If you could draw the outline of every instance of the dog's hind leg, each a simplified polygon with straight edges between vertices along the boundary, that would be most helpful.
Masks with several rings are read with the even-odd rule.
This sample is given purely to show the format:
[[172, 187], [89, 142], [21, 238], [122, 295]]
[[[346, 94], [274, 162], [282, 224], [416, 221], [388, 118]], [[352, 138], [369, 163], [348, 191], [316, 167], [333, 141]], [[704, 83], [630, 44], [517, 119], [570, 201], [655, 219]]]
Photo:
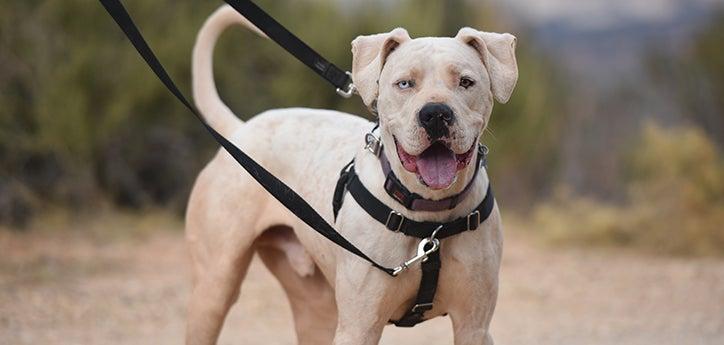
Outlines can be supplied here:
[[226, 316], [230, 308], [238, 298], [241, 281], [245, 275], [254, 251], [246, 251], [239, 257], [220, 260], [215, 267], [209, 267], [203, 274], [197, 275], [188, 309], [188, 315], [186, 339], [186, 344], [215, 344], [217, 340]]
[[[250, 177], [242, 175], [231, 180], [224, 175], [219, 173], [221, 161], [216, 159], [200, 175], [195, 185], [188, 204], [186, 219], [186, 237], [192, 261], [194, 284], [188, 307], [186, 338], [186, 344], [215, 344], [229, 309], [237, 300], [241, 284], [253, 256], [253, 244], [257, 235], [254, 226], [264, 206], [257, 196], [261, 191], [255, 189]], [[232, 198], [243, 191], [249, 198]]]
[[295, 236], [293, 231], [290, 227], [282, 226], [271, 227], [257, 239], [256, 250], [265, 265], [279, 281], [286, 293], [293, 313], [297, 337], [299, 345], [318, 344], [332, 344], [337, 321], [337, 313], [333, 290], [320, 271], [315, 265]]

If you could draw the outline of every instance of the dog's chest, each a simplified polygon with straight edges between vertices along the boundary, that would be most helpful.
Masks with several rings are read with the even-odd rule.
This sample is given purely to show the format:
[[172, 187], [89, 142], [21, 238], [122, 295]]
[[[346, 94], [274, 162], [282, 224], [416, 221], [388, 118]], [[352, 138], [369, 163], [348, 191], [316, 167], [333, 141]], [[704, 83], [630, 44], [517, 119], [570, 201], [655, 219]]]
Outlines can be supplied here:
[[[495, 300], [497, 292], [501, 242], [497, 225], [494, 229], [487, 229], [488, 234], [464, 234], [443, 241], [440, 248], [441, 266], [432, 310], [426, 311], [423, 318], [428, 319], [446, 314], [455, 308], [466, 308], [473, 304], [477, 304], [484, 308], [492, 306], [486, 305]], [[414, 303], [420, 287], [421, 271], [418, 264], [398, 278], [392, 280], [400, 280], [390, 288], [391, 293], [396, 294], [395, 307], [392, 319], [398, 319], [408, 311]]]

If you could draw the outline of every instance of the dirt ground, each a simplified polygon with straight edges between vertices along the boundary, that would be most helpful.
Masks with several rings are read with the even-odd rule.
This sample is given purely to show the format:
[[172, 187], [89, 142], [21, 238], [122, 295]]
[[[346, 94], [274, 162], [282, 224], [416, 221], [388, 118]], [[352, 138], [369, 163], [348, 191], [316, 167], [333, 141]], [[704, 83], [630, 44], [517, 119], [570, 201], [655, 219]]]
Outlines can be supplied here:
[[[556, 249], [542, 246], [525, 234], [507, 231], [499, 301], [491, 328], [497, 344], [724, 344], [724, 259], [673, 259], [648, 256], [617, 250]], [[179, 344], [183, 342], [185, 305], [190, 289], [185, 246], [181, 231], [165, 230], [128, 238], [109, 239], [80, 231], [15, 233], [0, 230], [0, 344]], [[256, 258], [244, 285], [239, 303], [233, 307], [222, 334], [220, 344], [294, 344], [291, 315], [280, 287]], [[381, 344], [453, 344], [448, 318], [437, 318], [412, 329], [387, 328]]]

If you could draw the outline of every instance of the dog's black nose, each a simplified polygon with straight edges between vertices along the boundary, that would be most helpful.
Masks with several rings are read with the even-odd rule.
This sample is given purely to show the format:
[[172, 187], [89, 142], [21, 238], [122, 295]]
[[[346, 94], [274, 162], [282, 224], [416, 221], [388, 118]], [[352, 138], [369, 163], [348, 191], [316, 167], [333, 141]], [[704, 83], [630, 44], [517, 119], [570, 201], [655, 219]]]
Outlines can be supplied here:
[[428, 103], [423, 106], [419, 112], [418, 117], [421, 126], [425, 129], [431, 140], [435, 140], [449, 135], [449, 131], [448, 127], [454, 122], [455, 117], [452, 109], [447, 105], [443, 103]]

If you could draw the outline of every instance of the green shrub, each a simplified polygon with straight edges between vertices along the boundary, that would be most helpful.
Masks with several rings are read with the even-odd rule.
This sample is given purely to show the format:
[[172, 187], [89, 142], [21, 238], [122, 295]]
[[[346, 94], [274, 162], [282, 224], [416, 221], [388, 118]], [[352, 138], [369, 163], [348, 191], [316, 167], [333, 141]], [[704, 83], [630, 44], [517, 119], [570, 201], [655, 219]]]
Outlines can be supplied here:
[[543, 236], [551, 242], [634, 247], [657, 253], [681, 255], [724, 255], [724, 160], [714, 144], [700, 129], [689, 127], [667, 129], [648, 123], [643, 128], [640, 141], [628, 155], [626, 172], [627, 192], [625, 203], [619, 205], [573, 195], [563, 186], [551, 200], [536, 208], [534, 215], [534, 221]]

